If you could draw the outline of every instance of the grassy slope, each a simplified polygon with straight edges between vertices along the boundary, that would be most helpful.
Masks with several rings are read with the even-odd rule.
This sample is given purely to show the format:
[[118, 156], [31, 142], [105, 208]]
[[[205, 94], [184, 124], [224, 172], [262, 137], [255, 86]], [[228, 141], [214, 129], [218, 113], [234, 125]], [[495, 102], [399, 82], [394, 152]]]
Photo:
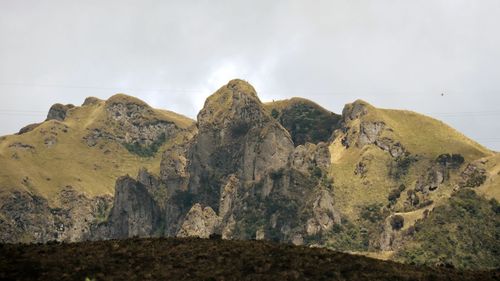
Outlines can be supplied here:
[[239, 241], [187, 238], [183, 239], [140, 239], [116, 240], [67, 244], [33, 245], [0, 245], [0, 279], [13, 280], [86, 280], [170, 280], [371, 280], [497, 280], [499, 272], [475, 271], [460, 271], [442, 268], [419, 267], [335, 252], [324, 249], [302, 247], [258, 241]]
[[394, 130], [393, 138], [398, 140], [412, 153], [422, 155], [434, 159], [442, 153], [459, 153], [463, 155], [467, 161], [472, 161], [485, 156], [494, 155], [491, 151], [468, 138], [459, 132], [442, 122], [420, 114], [408, 111], [398, 110], [378, 109], [371, 118], [378, 119], [382, 119], [388, 126]]
[[[362, 117], [362, 121], [382, 121], [393, 131], [385, 130], [381, 137], [387, 137], [400, 142], [412, 155], [418, 155], [420, 160], [413, 164], [407, 176], [398, 181], [390, 178], [388, 162], [392, 161], [392, 156], [371, 144], [360, 149], [354, 145], [347, 149], [341, 145], [341, 137], [337, 137], [332, 143], [330, 147], [332, 158], [331, 174], [335, 182], [336, 196], [344, 202], [338, 202], [345, 213], [355, 217], [356, 207], [375, 202], [387, 203], [387, 195], [390, 190], [397, 187], [401, 182], [410, 187], [414, 186], [419, 175], [429, 166], [429, 162], [437, 158], [442, 153], [458, 153], [464, 156], [467, 163], [485, 157], [491, 157], [495, 154], [442, 122], [413, 112], [397, 110], [377, 109], [368, 105], [368, 114]], [[358, 162], [363, 158], [368, 159], [369, 166], [366, 178], [362, 178], [353, 174]], [[447, 198], [452, 190], [452, 186], [443, 186], [440, 191], [433, 194], [438, 201], [440, 197]], [[355, 120], [351, 123], [352, 127], [359, 126], [360, 120]]]
[[[365, 223], [360, 217], [360, 211], [369, 204], [378, 204], [385, 207], [389, 202], [387, 198], [390, 191], [396, 188], [402, 183], [406, 186], [400, 198], [389, 213], [402, 215], [405, 220], [403, 231], [423, 217], [424, 210], [449, 204], [448, 200], [453, 193], [453, 189], [460, 176], [459, 172], [465, 167], [466, 163], [458, 171], [450, 173], [450, 180], [441, 185], [437, 190], [429, 193], [425, 199], [434, 201], [432, 205], [409, 212], [405, 211], [403, 203], [406, 199], [406, 191], [415, 187], [418, 177], [425, 173], [437, 156], [444, 153], [458, 153], [464, 156], [466, 162], [473, 162], [481, 159], [488, 160], [486, 165], [490, 175], [485, 185], [478, 188], [478, 193], [491, 197], [498, 198], [500, 191], [499, 173], [500, 169], [500, 156], [478, 144], [440, 121], [412, 112], [396, 110], [377, 109], [368, 105], [368, 114], [362, 117], [362, 121], [383, 121], [391, 130], [385, 130], [380, 137], [387, 137], [401, 143], [405, 149], [413, 155], [417, 155], [419, 160], [411, 164], [408, 174], [396, 180], [390, 176], [390, 167], [394, 160], [388, 153], [373, 145], [369, 145], [359, 148], [354, 144], [347, 149], [342, 145], [341, 141], [344, 135], [342, 133], [330, 144], [331, 162], [330, 176], [334, 179], [334, 191], [335, 205], [346, 218], [362, 229], [368, 229], [370, 235], [377, 235], [378, 228]], [[367, 248], [358, 253], [382, 259], [391, 258], [394, 252], [389, 251], [366, 252]], [[368, 171], [364, 177], [354, 174], [356, 166], [362, 158], [366, 164]], [[358, 233], [355, 237], [339, 244], [342, 246], [351, 244], [359, 245], [361, 237]], [[360, 120], [353, 120], [349, 127], [359, 129]], [[335, 241], [338, 237], [332, 236], [332, 240], [326, 244], [339, 248]]]
[[[82, 138], [88, 133], [87, 129], [100, 128], [106, 126], [105, 101], [99, 101], [98, 103], [75, 108], [69, 111], [64, 122], [52, 120], [43, 123], [33, 131], [20, 135], [4, 136], [0, 142], [0, 160], [2, 164], [0, 171], [0, 192], [4, 192], [9, 190], [22, 189], [38, 193], [50, 200], [52, 204], [58, 205], [54, 200], [56, 194], [65, 186], [69, 185], [79, 191], [84, 192], [89, 196], [93, 196], [106, 194], [113, 195], [115, 179], [124, 174], [135, 175], [140, 167], [144, 167], [155, 173], [159, 173], [161, 153], [157, 153], [153, 158], [142, 158], [130, 153], [119, 143], [107, 141], [103, 146], [97, 145], [89, 148]], [[192, 125], [193, 121], [180, 115], [161, 110], [154, 110], [156, 117], [165, 120], [174, 122], [180, 127], [185, 128]], [[57, 142], [52, 148], [44, 144], [44, 138], [50, 136], [52, 132], [56, 133]], [[17, 142], [33, 146], [34, 150], [8, 147], [12, 144]], [[181, 139], [182, 135], [164, 144], [163, 149]], [[134, 99], [121, 94], [112, 98], [123, 100], [129, 98]], [[64, 126], [68, 126], [67, 133], [63, 132]], [[12, 158], [13, 154], [17, 154], [18, 159]], [[24, 177], [30, 178], [23, 182]]]

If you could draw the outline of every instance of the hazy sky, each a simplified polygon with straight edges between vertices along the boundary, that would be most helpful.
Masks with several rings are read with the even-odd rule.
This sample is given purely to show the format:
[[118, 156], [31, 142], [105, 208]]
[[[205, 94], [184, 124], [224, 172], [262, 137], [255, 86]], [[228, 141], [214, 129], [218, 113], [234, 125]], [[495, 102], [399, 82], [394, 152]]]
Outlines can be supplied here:
[[378, 107], [409, 109], [437, 117], [492, 149], [500, 150], [500, 0], [362, 1], [358, 0], [300, 1], [219, 1], [215, 0], [195, 1], [123, 1], [84, 0], [78, 1], [0, 0], [0, 135], [13, 133], [26, 124], [43, 120], [50, 105], [57, 102], [80, 105], [86, 96], [96, 96], [104, 99], [118, 92], [124, 92], [144, 100], [153, 106], [173, 110], [194, 118], [208, 95], [232, 78], [242, 78], [253, 84], [263, 101], [299, 96], [311, 99], [333, 111], [340, 112], [344, 104], [361, 98]]

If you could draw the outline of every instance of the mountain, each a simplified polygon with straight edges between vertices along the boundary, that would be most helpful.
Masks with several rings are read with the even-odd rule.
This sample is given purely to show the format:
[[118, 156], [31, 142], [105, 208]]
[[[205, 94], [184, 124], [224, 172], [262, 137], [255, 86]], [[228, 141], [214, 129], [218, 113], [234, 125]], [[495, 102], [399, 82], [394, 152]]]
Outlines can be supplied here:
[[217, 233], [225, 239], [261, 239], [301, 245], [318, 246], [380, 258], [412, 263], [449, 265], [464, 268], [496, 268], [500, 266], [499, 225], [499, 154], [487, 149], [439, 121], [413, 112], [377, 108], [361, 100], [346, 105], [341, 115], [335, 114], [308, 100], [297, 98], [263, 104], [254, 88], [243, 80], [231, 80], [207, 99], [195, 122], [176, 114], [153, 109], [135, 98], [117, 95], [104, 102], [91, 97], [80, 107], [57, 105], [52, 108], [47, 121], [22, 129], [19, 135], [2, 137], [0, 158], [6, 168], [1, 173], [0, 215], [3, 242], [29, 241], [33, 242], [95, 240], [118, 238], [162, 236], [190, 236], [207, 237]]

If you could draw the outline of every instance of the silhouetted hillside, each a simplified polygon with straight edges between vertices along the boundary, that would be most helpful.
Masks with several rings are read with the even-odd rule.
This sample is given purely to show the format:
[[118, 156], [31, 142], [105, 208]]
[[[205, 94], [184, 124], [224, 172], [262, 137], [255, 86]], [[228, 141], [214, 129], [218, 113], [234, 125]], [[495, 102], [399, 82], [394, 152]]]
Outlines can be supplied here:
[[499, 280], [500, 272], [461, 271], [445, 268], [431, 268], [400, 264], [393, 262], [377, 260], [365, 257], [334, 252], [326, 249], [278, 244], [261, 241], [232, 241], [213, 239], [186, 238], [115, 240], [64, 244], [26, 245], [0, 244], [0, 279], [5, 280], [371, 280]]

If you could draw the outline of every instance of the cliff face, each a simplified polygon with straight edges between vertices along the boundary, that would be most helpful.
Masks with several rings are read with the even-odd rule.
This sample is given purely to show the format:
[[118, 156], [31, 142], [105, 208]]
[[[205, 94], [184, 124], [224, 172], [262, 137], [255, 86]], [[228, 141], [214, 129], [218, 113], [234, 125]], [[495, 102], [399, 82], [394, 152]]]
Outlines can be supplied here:
[[[196, 236], [206, 238], [215, 233], [225, 239], [264, 239], [303, 245], [312, 245], [407, 261], [449, 262], [465, 267], [479, 264], [459, 264], [446, 249], [438, 253], [425, 240], [457, 232], [452, 228], [431, 227], [436, 220], [449, 221], [468, 231], [455, 242], [474, 241], [478, 234], [452, 217], [442, 218], [448, 205], [456, 214], [462, 211], [456, 204], [466, 202], [484, 207], [466, 217], [488, 226], [496, 225], [482, 220], [499, 221], [496, 201], [486, 202], [491, 198], [498, 198], [498, 154], [491, 152], [440, 122], [412, 112], [378, 109], [361, 100], [346, 105], [341, 115], [336, 115], [307, 100], [297, 99], [263, 104], [250, 84], [241, 80], [232, 80], [209, 97], [198, 115], [196, 124], [176, 114], [153, 109], [137, 99], [123, 95], [115, 95], [106, 102], [89, 97], [82, 107], [55, 105], [46, 122], [25, 127], [19, 135], [0, 139], [0, 160], [12, 163], [26, 159], [36, 164], [40, 155], [54, 155], [58, 158], [75, 157], [81, 176], [74, 182], [56, 177], [56, 173], [47, 170], [45, 178], [21, 177], [21, 188], [4, 188], [0, 202], [1, 239], [8, 242], [61, 240], [68, 241], [157, 236]], [[480, 255], [484, 266], [499, 265], [495, 246], [489, 244], [480, 251], [469, 249], [459, 255]], [[97, 163], [91, 165], [75, 155], [58, 149], [68, 146], [88, 152]], [[16, 181], [4, 182], [4, 186], [19, 186], [18, 166], [8, 164], [3, 172]], [[474, 189], [479, 196], [454, 197]], [[109, 180], [119, 177], [113, 191], [109, 191]], [[63, 168], [56, 162], [61, 172], [69, 173], [72, 162]], [[82, 124], [83, 113], [94, 116]], [[86, 175], [91, 166], [93, 178]], [[442, 211], [433, 216], [434, 207]], [[496, 233], [490, 228], [483, 233]], [[40, 165], [22, 173], [39, 169]], [[123, 174], [137, 175], [134, 179]]]
[[210, 206], [215, 210], [219, 210], [220, 192], [231, 174], [238, 178], [242, 185], [262, 181], [271, 170], [279, 170], [285, 166], [289, 155], [293, 148], [289, 133], [277, 122], [270, 117], [264, 109], [252, 86], [242, 80], [232, 80], [207, 99], [204, 107], [198, 115], [198, 126], [199, 130], [190, 153], [191, 160], [190, 165], [191, 180], [189, 186], [190, 191], [198, 196], [202, 202]]
[[105, 227], [108, 228], [104, 231], [110, 234], [107, 238], [123, 238], [136, 236], [143, 237], [152, 236], [161, 218], [160, 209], [144, 184], [129, 177], [125, 176], [117, 180], [115, 192], [114, 202]]
[[89, 198], [82, 194], [77, 192], [70, 187], [67, 187], [58, 194], [58, 198], [62, 203], [57, 207], [51, 207], [47, 199], [37, 195], [21, 191], [15, 191], [0, 198], [1, 203], [0, 212], [2, 215], [0, 219], [0, 238], [1, 242], [16, 243], [22, 242], [29, 243], [33, 242], [42, 243], [53, 241], [59, 241], [76, 242], [86, 239], [91, 233], [92, 224], [99, 220], [105, 219], [108, 210], [112, 203], [112, 196], [98, 196], [93, 198]]

